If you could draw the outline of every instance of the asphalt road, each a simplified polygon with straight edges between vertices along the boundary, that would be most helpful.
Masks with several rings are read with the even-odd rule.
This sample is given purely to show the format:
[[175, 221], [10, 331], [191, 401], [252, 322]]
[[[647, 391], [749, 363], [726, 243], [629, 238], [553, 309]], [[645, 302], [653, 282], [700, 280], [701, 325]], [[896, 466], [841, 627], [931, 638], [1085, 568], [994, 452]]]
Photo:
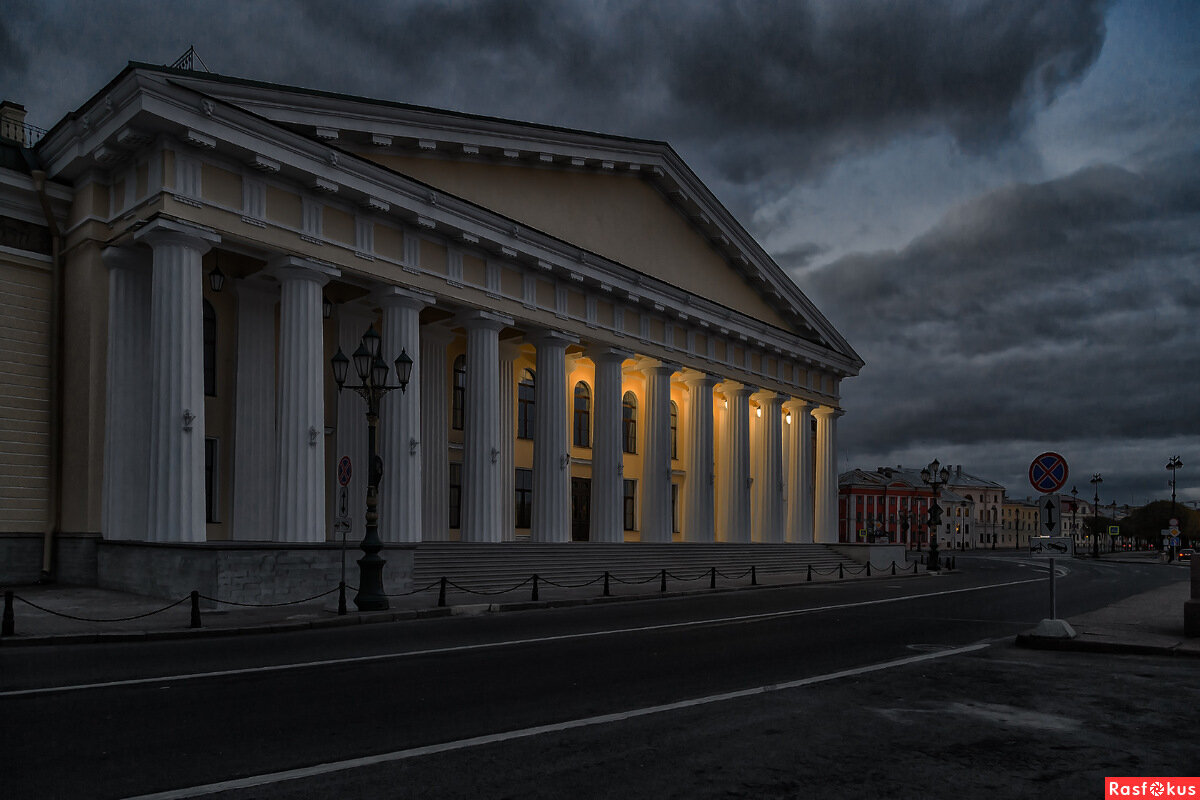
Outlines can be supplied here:
[[[848, 786], [850, 754], [893, 752], [897, 743], [873, 737], [872, 729], [903, 723], [875, 714], [864, 720], [863, 692], [940, 692], [930, 673], [950, 674], [972, 663], [991, 663], [1004, 642], [1048, 614], [1045, 565], [1013, 556], [962, 556], [959, 574], [769, 589], [694, 597], [225, 639], [0, 650], [0, 725], [4, 798], [127, 797], [265, 775], [300, 769], [292, 781], [273, 778], [229, 797], [555, 797], [662, 796], [794, 796], [827, 779], [826, 791]], [[1070, 561], [1058, 581], [1059, 616], [1070, 617], [1170, 581], [1161, 567]], [[994, 704], [996, 688], [987, 680], [964, 693], [965, 703]], [[809, 713], [775, 718], [798, 697], [817, 706]], [[798, 758], [821, 752], [833, 757], [808, 769]], [[1049, 654], [1021, 654], [1008, 660], [1051, 659]], [[797, 685], [761, 693], [749, 691], [778, 684]], [[998, 641], [986, 650], [958, 649]], [[374, 756], [376, 763], [342, 763]]]

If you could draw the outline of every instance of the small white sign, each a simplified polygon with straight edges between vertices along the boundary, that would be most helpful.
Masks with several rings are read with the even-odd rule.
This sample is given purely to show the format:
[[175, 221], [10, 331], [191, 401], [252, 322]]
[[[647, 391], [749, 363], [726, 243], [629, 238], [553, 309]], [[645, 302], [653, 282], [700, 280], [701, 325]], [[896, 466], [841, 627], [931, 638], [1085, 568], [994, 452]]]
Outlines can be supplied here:
[[350, 518], [348, 499], [348, 491], [347, 486], [339, 486], [336, 509], [336, 522], [349, 522]]
[[1030, 555], [1037, 557], [1053, 558], [1060, 557], [1071, 557], [1073, 553], [1073, 541], [1071, 537], [1061, 536], [1039, 536], [1030, 538]]
[[1038, 500], [1040, 524], [1039, 523], [1039, 533], [1043, 536], [1058, 536], [1063, 533], [1064, 529], [1061, 511], [1062, 506], [1059, 494], [1045, 494]]

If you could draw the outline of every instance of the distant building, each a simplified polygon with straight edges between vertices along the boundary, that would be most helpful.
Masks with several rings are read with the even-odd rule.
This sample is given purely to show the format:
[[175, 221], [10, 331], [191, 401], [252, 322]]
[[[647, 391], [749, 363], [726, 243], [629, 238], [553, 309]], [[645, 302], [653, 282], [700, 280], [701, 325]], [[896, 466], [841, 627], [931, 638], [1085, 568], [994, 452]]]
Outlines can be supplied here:
[[1002, 507], [1001, 546], [1014, 547], [1027, 550], [1030, 536], [1038, 535], [1040, 524], [1040, 512], [1038, 504], [1028, 497], [1023, 500], [1006, 499]]

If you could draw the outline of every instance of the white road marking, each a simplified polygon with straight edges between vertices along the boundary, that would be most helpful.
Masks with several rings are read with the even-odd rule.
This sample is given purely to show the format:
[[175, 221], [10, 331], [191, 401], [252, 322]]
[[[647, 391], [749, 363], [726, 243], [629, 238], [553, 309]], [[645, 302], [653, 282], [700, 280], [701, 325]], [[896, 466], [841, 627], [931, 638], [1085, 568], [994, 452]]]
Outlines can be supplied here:
[[0, 697], [15, 697], [174, 682], [311, 668], [365, 663], [433, 655], [441, 655], [516, 646], [695, 627], [754, 623], [765, 620], [893, 603], [925, 598], [965, 593], [1025, 584], [1043, 582], [1042, 577], [964, 588], [792, 610], [615, 629], [434, 648], [402, 652], [212, 671], [8, 691], [0, 692]]
[[126, 800], [179, 800], [234, 790], [251, 788], [425, 756], [575, 729], [612, 723], [647, 716], [808, 686], [946, 657], [977, 651], [989, 647], [985, 642], [971, 645], [884, 662], [796, 680], [624, 711], [412, 748], [376, 755], [356, 758], [140, 796]]

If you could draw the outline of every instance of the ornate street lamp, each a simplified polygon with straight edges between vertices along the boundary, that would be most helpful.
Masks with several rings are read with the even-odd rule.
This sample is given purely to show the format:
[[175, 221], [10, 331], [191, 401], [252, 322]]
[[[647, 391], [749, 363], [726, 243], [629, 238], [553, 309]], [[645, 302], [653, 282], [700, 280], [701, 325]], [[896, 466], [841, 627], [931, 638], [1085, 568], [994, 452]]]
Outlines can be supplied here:
[[928, 466], [922, 469], [920, 474], [923, 482], [932, 488], [932, 497], [929, 508], [929, 518], [928, 523], [930, 542], [930, 547], [928, 571], [940, 571], [940, 565], [937, 546], [937, 535], [941, 522], [941, 508], [938, 503], [941, 488], [947, 483], [950, 474], [948, 467], [941, 467], [940, 462], [935, 458]]
[[[349, 388], [361, 396], [367, 404], [369, 458], [368, 487], [366, 505], [366, 531], [360, 547], [365, 556], [358, 560], [360, 570], [359, 588], [354, 600], [356, 607], [361, 611], [387, 610], [390, 605], [384, 590], [382, 572], [386, 560], [379, 556], [382, 546], [377, 529], [378, 486], [383, 474], [383, 463], [377, 452], [377, 430], [380, 401], [385, 394], [398, 388], [405, 393], [413, 363], [404, 350], [394, 362], [399, 385], [387, 386], [391, 368], [379, 354], [381, 338], [372, 325], [362, 337], [360, 345], [351, 358], [347, 358], [340, 348], [330, 361], [339, 392], [344, 388]], [[344, 386], [351, 361], [360, 380], [359, 386]]]
[[1089, 482], [1093, 484], [1095, 493], [1094, 500], [1094, 506], [1093, 543], [1092, 548], [1094, 558], [1099, 558], [1099, 514], [1098, 516], [1099, 502], [1098, 487], [1103, 480], [1101, 474], [1098, 473], [1093, 475]]

